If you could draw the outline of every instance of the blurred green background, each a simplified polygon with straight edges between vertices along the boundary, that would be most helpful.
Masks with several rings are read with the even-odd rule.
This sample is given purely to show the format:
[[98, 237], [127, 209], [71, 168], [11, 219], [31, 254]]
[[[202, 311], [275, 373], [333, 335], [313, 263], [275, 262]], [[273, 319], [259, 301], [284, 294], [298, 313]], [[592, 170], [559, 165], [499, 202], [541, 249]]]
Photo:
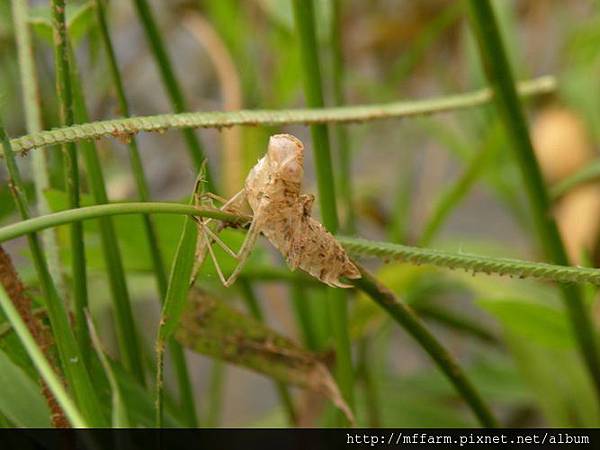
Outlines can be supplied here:
[[[347, 125], [356, 236], [483, 255], [539, 260], [541, 256], [521, 178], [492, 105], [430, 116]], [[596, 426], [600, 413], [555, 288], [545, 283], [394, 263], [369, 265], [383, 282], [418, 311], [444, 345], [455, 354], [505, 426]], [[189, 110], [286, 109], [304, 107], [300, 57], [291, 4], [286, 0], [174, 0], [150, 1]], [[594, 1], [526, 0], [493, 2], [516, 79], [524, 80], [543, 75], [556, 76], [557, 92], [525, 100], [532, 138], [543, 173], [551, 190], [583, 169], [596, 168], [600, 122], [600, 14]], [[345, 103], [366, 104], [436, 97], [479, 89], [486, 85], [463, 3], [441, 0], [346, 0], [340, 1]], [[350, 299], [349, 322], [356, 368], [357, 418], [360, 426], [416, 427], [477, 425], [452, 388], [412, 340], [362, 294]], [[250, 371], [186, 352], [197, 404], [205, 424], [228, 426], [285, 426], [287, 419], [269, 379]], [[111, 1], [106, 11], [132, 115], [153, 115], [173, 110], [131, 1]], [[232, 194], [242, 187], [244, 174], [264, 152], [270, 133], [291, 132], [311, 147], [308, 127], [291, 126], [196, 130], [222, 194]], [[91, 120], [121, 117], [91, 2], [68, 1], [67, 16]], [[141, 218], [126, 215], [114, 219], [148, 370], [152, 369], [152, 349], [160, 310]], [[267, 242], [261, 241], [246, 275], [263, 307], [269, 326], [300, 343], [303, 339], [291, 296], [299, 294], [310, 310], [326, 300], [324, 288], [307, 282], [297, 291], [286, 281], [260, 281], [260, 271], [285, 265]], [[139, 134], [138, 143], [153, 200], [181, 201], [188, 196], [197, 175], [180, 132]], [[587, 266], [599, 262], [600, 182], [594, 174], [588, 182], [557, 193], [555, 214], [572, 262]], [[0, 362], [0, 411], [11, 425], [45, 425], [45, 404], [34, 386], [33, 368], [13, 349], [19, 344], [10, 336], [2, 339]], [[10, 1], [0, 0], [0, 110], [12, 137], [27, 134]], [[58, 126], [50, 18], [47, 2], [31, 1], [31, 19], [44, 128]], [[109, 356], [117, 350], [97, 223], [84, 224], [89, 278], [90, 308]], [[97, 144], [111, 202], [136, 199], [126, 145], [117, 139], [100, 139]], [[332, 8], [329, 0], [314, 1], [327, 105], [334, 105], [330, 35]], [[302, 390], [292, 390], [302, 425], [332, 424], [333, 412], [321, 398]], [[152, 424], [152, 390], [139, 387], [117, 368], [138, 425]], [[183, 220], [174, 216], [156, 216], [155, 221], [166, 267], [170, 267]], [[52, 211], [67, 208], [60, 152], [49, 149], [51, 187], [46, 196]], [[38, 295], [36, 276], [23, 239], [5, 245], [33, 297]], [[212, 267], [203, 269], [199, 283], [215, 297], [243, 311], [239, 290], [222, 288]], [[18, 221], [2, 167], [0, 171], [0, 226]], [[333, 346], [326, 323], [313, 322], [317, 350], [327, 353]], [[305, 191], [317, 193], [312, 152], [306, 151]], [[18, 160], [35, 206], [29, 156]], [[596, 288], [585, 286], [585, 297], [598, 327]], [[23, 369], [31, 375], [24, 380], [20, 400], [7, 397]], [[181, 424], [177, 408], [167, 401], [168, 424]], [[167, 389], [176, 392], [174, 374], [167, 363]], [[227, 242], [240, 242], [241, 233], [232, 231]], [[67, 242], [67, 230], [60, 228], [58, 242]], [[69, 246], [61, 246], [61, 258], [67, 262]], [[221, 254], [226, 272], [234, 265]], [[350, 212], [342, 206], [339, 212], [343, 222]], [[338, 176], [336, 188], [345, 189]]]

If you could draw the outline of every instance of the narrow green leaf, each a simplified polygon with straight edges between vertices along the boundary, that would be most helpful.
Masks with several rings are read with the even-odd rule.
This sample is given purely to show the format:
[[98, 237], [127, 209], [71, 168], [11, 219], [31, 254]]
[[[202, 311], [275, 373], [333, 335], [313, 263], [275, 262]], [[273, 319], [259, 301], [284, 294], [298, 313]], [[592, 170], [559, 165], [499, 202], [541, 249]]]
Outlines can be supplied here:
[[[143, 387], [117, 362], [110, 360], [112, 371], [118, 384], [127, 413], [132, 426], [150, 428], [156, 425], [154, 393]], [[167, 403], [164, 413], [164, 426], [172, 428], [181, 428], [187, 425], [179, 419], [181, 411], [171, 409]]]
[[[96, 393], [93, 388], [90, 377], [81, 355], [81, 351], [71, 330], [66, 309], [59, 296], [50, 274], [47, 263], [42, 250], [40, 241], [34, 231], [27, 231], [29, 246], [44, 298], [58, 351], [67, 382], [74, 392], [79, 405], [86, 417], [92, 425], [100, 426], [104, 424], [101, 407]], [[24, 192], [21, 177], [9, 139], [0, 120], [0, 136], [6, 157], [5, 161], [10, 175], [11, 190], [22, 220], [14, 225], [18, 227], [29, 220], [30, 214], [28, 204]]]
[[[146, 247], [127, 252], [127, 248], [123, 248], [124, 265], [128, 255], [133, 256], [135, 261], [151, 261], [159, 292], [161, 302], [163, 302], [166, 295], [168, 281], [163, 260], [163, 254], [158, 246], [161, 242], [164, 246], [167, 237], [174, 236], [174, 233], [163, 234], [160, 240], [157, 235], [156, 224], [148, 215], [143, 215], [142, 220], [144, 229], [140, 232], [124, 232], [119, 229], [119, 223], [115, 220], [115, 225], [119, 236], [129, 236], [125, 244], [129, 245], [135, 237], [144, 235]], [[171, 358], [176, 376], [181, 406], [185, 414], [188, 426], [197, 426], [198, 420], [194, 400], [194, 393], [190, 378], [184, 353], [178, 343], [171, 341], [169, 345]], [[103, 0], [95, 0], [96, 18], [99, 26], [100, 36], [103, 42], [121, 114], [126, 117], [130, 116], [129, 107], [122, 78], [119, 69], [107, 22]], [[140, 201], [148, 201], [150, 197], [150, 191], [141, 160], [136, 139], [132, 136], [128, 141], [128, 146], [130, 161]], [[149, 255], [145, 257], [140, 257], [148, 247]], [[120, 223], [129, 225], [130, 221]]]
[[[180, 239], [172, 265], [166, 294], [163, 305], [156, 343], [157, 361], [156, 386], [156, 411], [157, 415], [156, 426], [160, 427], [163, 420], [163, 378], [165, 345], [170, 339], [178, 324], [185, 307], [193, 269], [196, 257], [197, 225], [191, 217], [186, 217]], [[189, 202], [193, 204], [193, 195]]]
[[86, 317], [90, 333], [90, 337], [104, 371], [109, 383], [112, 395], [112, 417], [111, 424], [113, 428], [126, 428], [131, 426], [129, 420], [127, 410], [124, 403], [121, 389], [117, 381], [111, 365], [106, 355], [94, 326], [91, 316], [87, 312]]
[[[137, 377], [141, 384], [144, 384], [143, 357], [138, 340], [122, 258], [117, 235], [111, 218], [101, 217], [99, 223], [100, 239], [107, 271], [116, 321], [116, 330], [119, 342], [119, 348], [127, 368]], [[95, 204], [105, 204], [109, 202], [103, 173], [97, 149], [94, 141], [82, 141], [80, 145], [93, 199]], [[89, 121], [89, 117], [83, 91], [79, 77], [74, 53], [70, 51], [71, 82], [73, 95], [74, 121], [84, 123]], [[81, 305], [76, 311], [76, 317], [81, 331], [87, 328], [87, 323]]]
[[70, 40], [76, 48], [76, 45], [87, 35], [91, 33], [96, 25], [94, 13], [95, 13], [95, 6], [93, 1], [89, 1], [79, 6], [71, 15], [67, 14], [67, 27]]
[[5, 291], [3, 286], [0, 285], [0, 305], [26, 349], [32, 361], [47, 384], [69, 420], [74, 427], [88, 427], [87, 423], [75, 405], [66, 392], [60, 380], [56, 375], [40, 349], [39, 349], [20, 316]]
[[50, 417], [50, 412], [40, 390], [40, 385], [32, 380], [23, 370], [13, 363], [9, 357], [0, 349], [0, 410], [4, 416], [8, 418], [14, 425], [19, 427], [40, 428], [47, 428], [51, 426]]
[[[118, 65], [107, 22], [103, 0], [95, 0], [97, 16], [97, 20], [100, 30], [100, 34], [104, 44], [112, 78], [115, 88], [120, 111], [123, 116], [130, 117], [129, 107], [125, 93], [125, 89]], [[160, 294], [162, 300], [166, 294], [167, 278], [165, 269], [154, 224], [149, 216], [144, 216], [144, 231], [150, 252], [150, 258], [152, 262]], [[146, 175], [141, 160], [137, 143], [136, 137], [131, 137], [128, 142], [128, 147], [130, 159], [131, 167], [136, 184], [140, 201], [148, 201], [150, 198], [150, 191]]]
[[184, 224], [179, 243], [175, 255], [170, 275], [167, 293], [161, 315], [161, 319], [158, 337], [159, 341], [166, 341], [173, 333], [176, 329], [186, 304], [187, 294], [190, 287], [190, 281], [193, 267], [195, 260], [195, 255], [197, 235], [197, 226], [193, 219], [187, 218]]
[[[90, 30], [94, 26], [93, 15], [94, 13], [92, 1], [78, 5], [71, 3], [67, 4], [66, 9], [66, 22], [69, 35], [72, 41], [77, 44]], [[53, 44], [53, 32], [51, 12], [49, 8], [44, 6], [30, 8], [32, 9], [29, 15], [28, 22], [37, 36], [49, 44]]]
[[[54, 52], [54, 61], [56, 77], [56, 88], [60, 109], [61, 125], [66, 126], [74, 125], [73, 111], [73, 99], [68, 52], [68, 40], [65, 16], [65, 0], [51, 0]], [[73, 223], [69, 226], [71, 255], [71, 272], [73, 291], [73, 300], [76, 311], [82, 311], [88, 305], [87, 275], [82, 223]], [[80, 207], [80, 179], [77, 150], [74, 143], [65, 143], [62, 147], [65, 184], [69, 199], [69, 207], [74, 209]], [[86, 334], [86, 325], [81, 314], [78, 318], [77, 334], [79, 350], [83, 352], [87, 349]]]
[[[15, 40], [17, 45], [22, 97], [25, 113], [25, 119], [28, 132], [40, 132], [43, 128], [38, 77], [31, 36], [31, 30], [27, 21], [30, 10], [28, 0], [13, 0], [12, 4]], [[35, 187], [35, 201], [38, 214], [47, 214], [50, 210], [43, 193], [50, 187], [50, 179], [47, 152], [41, 151], [32, 155], [31, 164], [33, 179]], [[61, 271], [62, 267], [59, 261], [55, 232], [51, 230], [43, 233], [42, 237], [45, 251], [48, 256], [49, 266], [52, 277], [60, 291], [61, 283], [57, 283], [61, 278]]]
[[[134, 0], [135, 7], [143, 27], [153, 55], [156, 61], [163, 83], [171, 102], [172, 106], [176, 113], [180, 113], [187, 110], [186, 101], [179, 83], [159, 29], [155, 20], [150, 6], [146, 0]], [[195, 169], [199, 169], [204, 159], [203, 150], [200, 141], [193, 130], [189, 129], [185, 129], [182, 133]], [[207, 167], [207, 183], [210, 191], [215, 192], [214, 181]]]

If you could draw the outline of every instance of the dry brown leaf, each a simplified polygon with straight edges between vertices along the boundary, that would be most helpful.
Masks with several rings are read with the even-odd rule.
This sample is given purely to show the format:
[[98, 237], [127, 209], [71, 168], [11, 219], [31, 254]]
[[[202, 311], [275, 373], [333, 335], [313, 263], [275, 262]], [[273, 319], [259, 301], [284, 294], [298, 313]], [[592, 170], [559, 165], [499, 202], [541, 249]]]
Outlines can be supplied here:
[[176, 333], [176, 339], [185, 347], [202, 354], [229, 362], [263, 374], [278, 381], [314, 391], [326, 397], [341, 410], [353, 424], [354, 420], [352, 412], [343, 399], [337, 385], [325, 364], [320, 360], [316, 354], [308, 351], [254, 319], [239, 312], [197, 290], [193, 290], [190, 294], [189, 306], [184, 314], [179, 328]]

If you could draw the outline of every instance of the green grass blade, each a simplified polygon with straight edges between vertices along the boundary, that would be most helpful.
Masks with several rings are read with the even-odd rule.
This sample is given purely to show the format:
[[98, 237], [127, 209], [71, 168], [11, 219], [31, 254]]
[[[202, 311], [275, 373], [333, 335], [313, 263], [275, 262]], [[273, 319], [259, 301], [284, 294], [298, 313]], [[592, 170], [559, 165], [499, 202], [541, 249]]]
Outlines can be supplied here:
[[123, 395], [111, 365], [106, 355], [99, 337], [97, 333], [90, 314], [86, 311], [86, 318], [90, 332], [90, 337], [106, 376], [110, 385], [112, 397], [112, 415], [111, 426], [114, 428], [126, 428], [131, 426], [128, 416], [126, 407], [123, 400]]
[[[315, 27], [314, 5], [312, 0], [293, 0], [294, 21], [300, 43], [305, 97], [309, 107], [318, 108], [324, 107], [324, 103], [320, 65]], [[336, 376], [342, 395], [350, 408], [354, 409], [354, 373], [347, 322], [347, 300], [345, 294], [342, 290], [331, 290], [328, 294], [327, 308], [329, 315], [333, 335], [335, 340], [336, 356]], [[311, 131], [320, 206], [324, 225], [330, 232], [336, 233], [339, 225], [336, 202], [335, 187], [331, 156], [328, 128], [326, 124], [311, 125]]]
[[[67, 383], [72, 387], [79, 406], [92, 426], [102, 426], [105, 422], [101, 413], [102, 409], [81, 355], [81, 351], [71, 330], [69, 320], [66, 309], [59, 296], [50, 274], [46, 260], [42, 250], [41, 244], [34, 230], [29, 230], [24, 234], [27, 234], [29, 247], [45, 301], [54, 337]], [[0, 138], [4, 149], [6, 165], [10, 176], [9, 184], [22, 219], [19, 223], [15, 224], [17, 227], [29, 221], [38, 219], [31, 219], [23, 184], [10, 143], [9, 138], [0, 122]]]
[[[188, 425], [197, 426], [197, 415], [194, 402], [194, 394], [184, 353], [182, 347], [173, 339], [169, 344], [169, 351], [176, 376], [180, 397], [181, 406]], [[123, 83], [108, 27], [103, 0], [95, 0], [96, 12], [102, 40], [107, 54], [107, 58], [121, 114], [125, 117], [129, 117], [130, 113]], [[159, 291], [161, 302], [165, 300], [168, 281], [164, 264], [160, 250], [154, 224], [148, 215], [143, 215], [144, 227]], [[136, 138], [132, 136], [128, 141], [128, 147], [131, 165], [140, 201], [144, 202], [150, 200], [148, 183], [141, 161]]]
[[157, 373], [156, 385], [157, 389], [156, 402], [156, 426], [161, 427], [163, 419], [163, 391], [164, 349], [165, 345], [171, 338], [178, 325], [187, 301], [187, 294], [190, 287], [190, 281], [196, 256], [197, 225], [191, 217], [187, 217], [184, 223], [183, 230], [176, 250], [171, 269], [167, 291], [161, 314], [156, 346], [157, 356]]
[[[28, 0], [12, 0], [12, 7], [15, 39], [17, 46], [19, 67], [23, 101], [25, 112], [25, 120], [28, 133], [35, 133], [43, 130], [37, 75], [30, 30], [27, 20], [29, 12]], [[50, 186], [48, 163], [46, 152], [42, 151], [33, 154], [31, 164], [36, 195], [37, 209], [38, 214], [43, 215], [49, 213], [50, 209], [44, 194]], [[61, 276], [61, 266], [55, 232], [51, 230], [42, 234], [43, 244], [50, 263], [49, 268], [56, 285], [60, 288]]]
[[[125, 366], [134, 376], [140, 384], [144, 385], [143, 355], [138, 340], [121, 253], [113, 223], [109, 217], [101, 217], [99, 221], [100, 240], [108, 274], [108, 278], [116, 321], [115, 329], [118, 339], [120, 352]], [[88, 177], [89, 187], [95, 204], [105, 204], [109, 203], [102, 169], [96, 146], [94, 141], [81, 141], [80, 147]], [[74, 105], [74, 120], [83, 124], [89, 120], [86, 104], [73, 53], [71, 51], [71, 81]], [[83, 309], [76, 308], [76, 320], [87, 328], [87, 321]]]
[[23, 368], [14, 362], [8, 354], [0, 349], [0, 412], [5, 416], [16, 426], [26, 428], [48, 428], [52, 426], [50, 410], [40, 388], [39, 377], [32, 378]]
[[84, 428], [89, 426], [84, 418], [66, 392], [60, 380], [53, 370], [34, 340], [5, 291], [3, 286], [0, 285], [0, 306], [9, 320], [24, 346], [33, 363], [48, 386], [73, 426], [79, 428]]
[[[307, 105], [312, 108], [324, 108], [324, 103], [320, 64], [318, 54], [315, 28], [314, 9], [313, 0], [293, 0], [294, 16], [300, 44], [303, 71], [304, 89]], [[338, 221], [332, 163], [328, 128], [326, 124], [311, 125], [311, 131], [320, 204], [324, 224], [329, 231], [335, 233], [338, 228]]]
[[[113, 45], [111, 39], [105, 15], [104, 0], [95, 0], [97, 17], [100, 33], [106, 52], [113, 84], [115, 90], [120, 112], [123, 117], [130, 117], [130, 112], [121, 75], [119, 69]], [[153, 224], [149, 217], [144, 216], [144, 224], [157, 282], [162, 299], [166, 293], [167, 281], [166, 272], [159, 248], [155, 229]], [[131, 165], [140, 201], [146, 201], [150, 200], [149, 188], [147, 178], [145, 174], [135, 137], [131, 137], [128, 141], [128, 148]]]
[[[513, 76], [491, 4], [488, 0], [469, 0], [468, 4], [471, 17], [471, 22], [480, 50], [482, 62], [489, 84], [495, 94], [495, 101], [500, 118], [512, 142], [516, 160], [520, 168], [532, 211], [538, 237], [548, 259], [556, 264], [567, 265], [568, 259], [558, 229], [551, 213], [551, 203], [532, 146], [524, 113], [514, 86]], [[597, 337], [587, 308], [577, 286], [569, 285], [560, 285], [565, 303], [581, 353], [589, 371], [600, 402], [600, 359], [597, 346]]]
[[[355, 223], [355, 214], [353, 205], [352, 166], [350, 143], [347, 128], [341, 125], [337, 125], [334, 130], [336, 134], [337, 146], [337, 156], [339, 163], [339, 172], [337, 177], [340, 194], [342, 200], [345, 219], [343, 226], [344, 231], [349, 234], [353, 234], [356, 228]], [[345, 70], [342, 50], [341, 4], [340, 0], [331, 0], [332, 10], [332, 17], [330, 43], [332, 56], [332, 79], [333, 97], [335, 106], [341, 106], [345, 104], [344, 87], [344, 78]]]
[[[167, 53], [165, 46], [149, 5], [146, 0], [134, 0], [135, 6], [148, 40], [150, 47], [156, 61], [159, 71], [175, 112], [180, 113], [187, 110], [183, 94], [174, 72], [173, 66]], [[199, 140], [193, 130], [187, 129], [182, 132], [192, 160], [196, 169], [199, 169], [201, 164], [204, 160], [203, 151]], [[212, 192], [216, 192], [213, 179], [210, 174], [210, 170], [207, 169], [207, 181], [208, 189]]]
[[[74, 123], [71, 85], [67, 45], [67, 35], [65, 17], [65, 0], [52, 0], [51, 5], [53, 21], [53, 33], [55, 65], [57, 88], [57, 95], [60, 107], [62, 125], [68, 126]], [[77, 311], [83, 311], [88, 306], [87, 276], [83, 232], [81, 223], [72, 223], [70, 227], [71, 259], [71, 269], [74, 303]], [[80, 204], [79, 172], [76, 147], [72, 142], [63, 144], [65, 181], [70, 208], [78, 208]], [[76, 326], [78, 338], [83, 352], [87, 345], [85, 333], [87, 325], [79, 321]], [[81, 320], [81, 316], [75, 318]]]
[[187, 218], [185, 223], [172, 265], [167, 294], [163, 308], [161, 325], [159, 331], [159, 340], [163, 342], [172, 335], [176, 328], [185, 304], [191, 276], [193, 264], [195, 260], [195, 254], [197, 234], [196, 224], [191, 218]]

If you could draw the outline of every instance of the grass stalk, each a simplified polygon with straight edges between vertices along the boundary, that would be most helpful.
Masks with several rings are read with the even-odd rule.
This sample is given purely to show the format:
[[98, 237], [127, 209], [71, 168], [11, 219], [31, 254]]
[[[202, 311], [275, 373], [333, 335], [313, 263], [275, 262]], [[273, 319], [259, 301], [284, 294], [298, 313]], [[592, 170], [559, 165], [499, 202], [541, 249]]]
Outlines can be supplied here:
[[[37, 133], [43, 129], [36, 67], [30, 29], [27, 21], [29, 14], [28, 0], [12, 0], [13, 19], [23, 100], [27, 133]], [[37, 212], [41, 215], [48, 214], [50, 210], [45, 194], [50, 185], [47, 155], [44, 150], [33, 154], [31, 164], [37, 204]], [[62, 281], [61, 272], [61, 267], [56, 236], [54, 230], [48, 230], [42, 234], [44, 248], [49, 260], [49, 270], [58, 289]]]
[[[306, 125], [352, 123], [363, 123], [378, 120], [408, 118], [474, 108], [487, 104], [492, 100], [492, 91], [487, 88], [471, 92], [429, 99], [326, 108], [318, 107], [306, 109], [272, 110], [245, 110], [229, 112], [220, 111], [206, 112], [190, 112], [175, 114], [167, 114], [108, 120], [44, 131], [20, 137], [10, 141], [16, 153], [26, 152], [33, 149], [83, 140], [120, 135], [131, 135], [144, 131], [148, 132], [190, 128], [220, 128], [238, 125], [245, 126], [255, 126], [259, 125], [276, 126], [298, 124]], [[556, 91], [556, 81], [550, 75], [518, 83], [517, 87], [520, 96], [530, 96], [547, 94]]]
[[[537, 235], [547, 258], [555, 264], [568, 265], [568, 258], [554, 219], [551, 212], [551, 203], [532, 146], [524, 113], [513, 83], [513, 76], [491, 3], [487, 0], [469, 0], [468, 4], [471, 17], [472, 28], [477, 40], [485, 73], [493, 92], [499, 116], [511, 140], [517, 162], [520, 168], [531, 208]], [[579, 348], [591, 377], [600, 402], [600, 360], [597, 347], [597, 338], [590, 316], [578, 286], [562, 284], [560, 288]]]
[[[52, 0], [51, 4], [53, 23], [53, 35], [57, 93], [63, 127], [74, 124], [72, 88], [70, 78], [68, 47], [68, 41], [65, 18], [65, 0]], [[76, 314], [76, 328], [81, 350], [89, 348], [89, 334], [83, 311], [88, 307], [87, 275], [82, 223], [71, 223], [70, 228], [71, 260], [71, 270], [73, 289], [73, 296]], [[75, 143], [65, 143], [62, 147], [64, 155], [65, 184], [69, 201], [69, 208], [78, 208], [80, 204], [79, 170]]]
[[[108, 274], [108, 278], [116, 322], [116, 331], [121, 355], [125, 367], [142, 386], [145, 384], [144, 378], [143, 357], [136, 330], [127, 282], [117, 235], [111, 217], [100, 217], [99, 222], [99, 227], [101, 246]], [[80, 148], [88, 178], [89, 186], [95, 204], [109, 204], [103, 172], [95, 142], [88, 140], [80, 142]], [[77, 64], [73, 52], [70, 53], [71, 81], [73, 95], [74, 113], [74, 121], [84, 123], [89, 121], [89, 117], [82, 87], [77, 68]], [[76, 319], [78, 323], [84, 322], [87, 328], [87, 321], [84, 310], [76, 309]]]
[[54, 371], [41, 350], [37, 345], [33, 337], [8, 296], [3, 286], [0, 284], [0, 306], [22, 343], [32, 362], [60, 405], [72, 425], [77, 428], [85, 428], [90, 426], [75, 404], [68, 395], [61, 381]]
[[[134, 3], [143, 27], [162, 79], [175, 113], [181, 113], [187, 110], [186, 103], [179, 83], [176, 76], [161, 35], [147, 0], [135, 0]], [[204, 160], [204, 154], [199, 140], [194, 131], [190, 129], [184, 129], [183, 134], [191, 159], [197, 171]], [[207, 166], [206, 172], [207, 184], [209, 191], [216, 193], [214, 181]]]
[[[197, 414], [193, 400], [194, 396], [184, 352], [178, 341], [171, 340], [168, 345], [171, 359], [176, 376], [182, 410], [188, 426], [197, 426]], [[130, 118], [130, 111], [121, 75], [119, 69], [116, 56], [110, 35], [103, 0], [95, 0], [96, 16], [100, 31], [100, 35], [104, 45], [119, 108], [122, 116]], [[142, 215], [144, 227], [161, 302], [165, 299], [168, 281], [165, 267], [159, 247], [155, 227], [149, 215]], [[136, 185], [139, 200], [145, 202], [150, 200], [150, 192], [141, 159], [136, 139], [133, 135], [128, 141], [128, 147], [130, 162]]]
[[[95, 0], [96, 13], [100, 32], [100, 36], [104, 45], [113, 85], [115, 89], [116, 97], [121, 115], [124, 117], [130, 117], [130, 111], [117, 61], [116, 56], [110, 35], [106, 18], [105, 9], [103, 0]], [[154, 225], [148, 216], [144, 216], [144, 225], [158, 287], [162, 298], [166, 292], [167, 280], [166, 271], [158, 245], [158, 242]], [[139, 200], [143, 202], [150, 200], [150, 192], [148, 183], [141, 160], [136, 138], [131, 136], [127, 144], [132, 171], [136, 185]]]
[[565, 265], [558, 265], [507, 258], [503, 258], [475, 255], [462, 252], [456, 253], [433, 249], [414, 247], [384, 242], [371, 241], [363, 239], [338, 236], [338, 240], [351, 254], [381, 258], [385, 260], [395, 259], [416, 265], [425, 264], [452, 269], [461, 269], [474, 273], [481, 273], [523, 278], [529, 278], [566, 283], [573, 283], [588, 282], [594, 284], [600, 283], [600, 270], [594, 268], [576, 267]]
[[425, 326], [412, 309], [398, 299], [393, 293], [380, 283], [367, 271], [361, 268], [362, 279], [353, 280], [353, 284], [367, 294], [380, 306], [403, 328], [414, 338], [429, 355], [455, 388], [473, 412], [483, 427], [497, 427], [498, 424], [487, 404], [483, 400], [478, 392], [467, 377], [462, 368], [454, 358]]
[[[351, 254], [381, 258], [386, 260], [395, 259], [402, 260], [412, 264], [427, 264], [450, 269], [463, 269], [470, 272], [543, 280], [564, 283], [589, 283], [600, 286], [600, 270], [594, 268], [566, 266], [506, 258], [501, 258], [443, 251], [361, 239], [338, 236], [340, 242]], [[135, 214], [176, 214], [211, 218], [236, 224], [248, 223], [249, 218], [228, 213], [213, 209], [204, 209], [185, 204], [152, 202], [115, 203], [78, 208], [24, 220], [0, 228], [0, 243], [46, 229], [85, 220], [94, 219], [104, 216]], [[289, 273], [271, 269], [265, 272], [256, 272], [258, 277], [265, 280], [312, 281], [311, 278], [304, 279], [289, 275]], [[246, 274], [254, 276], [250, 268]]]
[[[294, 19], [297, 33], [300, 43], [305, 97], [309, 107], [316, 108], [324, 108], [320, 63], [315, 28], [314, 5], [312, 0], [293, 0]], [[347, 323], [347, 300], [343, 290], [328, 290], [327, 309], [336, 349], [336, 377], [341, 393], [351, 410], [354, 408], [354, 373], [349, 335]], [[336, 233], [339, 225], [336, 202], [335, 187], [331, 156], [328, 128], [326, 124], [311, 125], [311, 133], [312, 139], [320, 206], [324, 225], [331, 233]], [[347, 419], [339, 418], [347, 425]]]
[[250, 218], [243, 216], [239, 216], [227, 213], [214, 209], [202, 209], [189, 205], [174, 203], [146, 202], [129, 202], [125, 203], [115, 203], [78, 208], [58, 212], [25, 220], [0, 228], [0, 242], [2, 242], [49, 228], [104, 216], [128, 214], [146, 214], [161, 213], [186, 215], [213, 218], [217, 220], [228, 221], [241, 224], [247, 222]]
[[[333, 127], [336, 134], [337, 156], [339, 162], [338, 185], [340, 193], [340, 197], [343, 203], [344, 219], [343, 228], [346, 233], [352, 234], [356, 231], [355, 220], [355, 214], [353, 205], [352, 166], [351, 152], [348, 132], [347, 128], [340, 124]], [[344, 88], [344, 76], [345, 72], [342, 43], [341, 10], [340, 0], [331, 0], [332, 12], [331, 32], [330, 41], [332, 56], [332, 79], [333, 99], [335, 106], [343, 106], [345, 103]]]
[[[101, 426], [106, 423], [101, 413], [102, 409], [83, 360], [80, 348], [71, 330], [67, 311], [59, 296], [49, 271], [43, 251], [35, 229], [30, 229], [25, 232], [36, 271], [38, 276], [43, 297], [44, 297], [50, 322], [62, 367], [68, 384], [73, 390], [78, 404], [88, 422], [93, 426]], [[31, 219], [24, 187], [9, 140], [1, 122], [0, 124], [0, 138], [4, 150], [7, 169], [10, 177], [9, 185], [22, 220], [15, 225], [20, 225], [36, 219]]]
[[[294, 17], [300, 45], [305, 96], [307, 105], [312, 108], [324, 108], [324, 102], [320, 64], [316, 37], [314, 11], [314, 5], [312, 0], [293, 0]], [[319, 201], [324, 224], [330, 232], [335, 233], [338, 229], [338, 220], [336, 200], [328, 126], [324, 123], [312, 125], [310, 129], [314, 148], [315, 165], [319, 196]]]

